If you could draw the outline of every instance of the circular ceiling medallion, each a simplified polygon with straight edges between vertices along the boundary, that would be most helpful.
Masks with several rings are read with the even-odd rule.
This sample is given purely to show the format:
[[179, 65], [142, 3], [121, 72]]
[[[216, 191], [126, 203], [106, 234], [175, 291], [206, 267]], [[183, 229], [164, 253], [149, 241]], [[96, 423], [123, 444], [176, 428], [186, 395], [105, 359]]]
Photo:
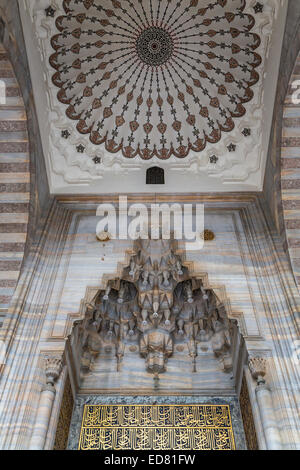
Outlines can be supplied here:
[[156, 67], [164, 64], [171, 58], [173, 50], [173, 42], [172, 37], [169, 32], [159, 27], [149, 27], [141, 32], [136, 41], [136, 47], [137, 53], [142, 62], [147, 65]]
[[65, 15], [58, 17], [55, 23], [59, 32], [51, 40], [55, 52], [49, 60], [56, 71], [53, 76], [53, 83], [59, 88], [58, 99], [67, 106], [66, 113], [70, 119], [77, 121], [77, 130], [82, 134], [87, 134], [94, 145], [104, 144], [108, 151], [114, 153], [122, 151], [123, 155], [131, 158], [138, 155], [144, 159], [155, 157], [166, 159], [173, 155], [181, 158], [187, 156], [191, 150], [197, 152], [203, 151], [207, 143], [215, 143], [219, 141], [223, 132], [230, 132], [234, 127], [234, 118], [243, 116], [246, 111], [244, 104], [253, 98], [251, 87], [260, 79], [256, 69], [261, 64], [261, 57], [254, 51], [260, 44], [260, 37], [251, 31], [255, 24], [254, 18], [244, 12], [245, 0], [182, 0], [178, 2], [169, 0], [63, 0]]

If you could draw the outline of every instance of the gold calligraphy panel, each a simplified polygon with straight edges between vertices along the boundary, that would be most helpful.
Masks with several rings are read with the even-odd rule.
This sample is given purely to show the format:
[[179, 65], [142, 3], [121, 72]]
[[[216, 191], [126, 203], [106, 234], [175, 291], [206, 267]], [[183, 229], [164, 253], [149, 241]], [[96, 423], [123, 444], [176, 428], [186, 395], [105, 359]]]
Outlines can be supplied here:
[[79, 446], [79, 450], [234, 450], [235, 446], [229, 406], [225, 405], [85, 405], [84, 410]]

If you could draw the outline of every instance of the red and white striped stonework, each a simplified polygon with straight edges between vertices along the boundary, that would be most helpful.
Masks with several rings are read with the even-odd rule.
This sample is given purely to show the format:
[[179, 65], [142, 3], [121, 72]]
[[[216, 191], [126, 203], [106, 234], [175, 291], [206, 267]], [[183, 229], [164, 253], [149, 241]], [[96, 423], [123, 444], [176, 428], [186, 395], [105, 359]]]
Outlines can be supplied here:
[[282, 198], [287, 239], [292, 266], [297, 284], [300, 286], [300, 104], [295, 103], [295, 99], [300, 100], [300, 55], [299, 55], [291, 78], [287, 95], [284, 103], [283, 120], [283, 128], [281, 158], [281, 174]]
[[18, 279], [23, 258], [27, 231], [29, 206], [30, 184], [29, 149], [26, 113], [18, 84], [8, 57], [2, 46], [0, 44], [0, 88], [5, 88], [5, 101], [1, 92], [0, 115], [0, 327], [6, 313]]

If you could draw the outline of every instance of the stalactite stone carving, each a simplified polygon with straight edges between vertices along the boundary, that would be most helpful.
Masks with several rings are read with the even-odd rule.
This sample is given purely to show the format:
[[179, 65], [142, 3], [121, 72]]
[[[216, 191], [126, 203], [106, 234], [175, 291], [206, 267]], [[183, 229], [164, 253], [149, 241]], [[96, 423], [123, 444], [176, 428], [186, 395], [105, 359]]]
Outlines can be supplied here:
[[93, 300], [87, 307], [85, 319], [78, 324], [81, 347], [81, 365], [84, 370], [90, 370], [94, 358], [104, 350], [115, 348], [118, 370], [124, 357], [125, 346], [139, 346], [139, 354], [145, 358], [147, 371], [157, 376], [166, 371], [168, 358], [174, 354], [175, 346], [187, 346], [193, 370], [196, 371], [196, 360], [199, 344], [209, 345], [225, 371], [232, 370], [232, 337], [236, 322], [229, 320], [224, 307], [212, 290], [204, 287], [202, 280], [191, 276], [176, 252], [174, 241], [158, 240], [138, 240], [128, 266], [124, 268], [121, 278], [109, 280], [105, 290], [99, 290]]

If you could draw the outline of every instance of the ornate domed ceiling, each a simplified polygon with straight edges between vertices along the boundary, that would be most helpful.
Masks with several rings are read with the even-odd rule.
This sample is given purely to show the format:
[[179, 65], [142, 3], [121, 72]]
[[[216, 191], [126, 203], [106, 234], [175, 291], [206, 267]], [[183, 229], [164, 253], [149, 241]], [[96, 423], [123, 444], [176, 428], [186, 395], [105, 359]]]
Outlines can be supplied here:
[[262, 191], [272, 120], [288, 0], [47, 0], [22, 0], [19, 4], [41, 137], [51, 192], [55, 194], [81, 194], [154, 192], [153, 185], [146, 185], [146, 173], [151, 166], [158, 166], [165, 171], [165, 183], [157, 188], [164, 193], [184, 192]]
[[260, 36], [252, 31], [255, 24], [255, 18], [245, 11], [245, 0], [140, 0], [64, 0], [63, 5], [66, 14], [56, 17], [56, 27], [59, 33], [52, 36], [51, 43], [56, 53], [51, 55], [50, 62], [55, 71], [52, 77], [53, 82], [59, 89], [57, 96], [59, 101], [64, 104], [67, 117], [76, 122], [77, 132], [87, 135], [94, 146], [103, 144], [109, 153], [122, 152], [125, 157], [139, 156], [143, 159], [150, 159], [155, 156], [161, 159], [167, 159], [174, 155], [180, 158], [186, 157], [190, 151], [199, 152], [204, 150], [208, 142], [214, 144], [220, 140], [223, 133], [232, 131], [235, 126], [235, 119], [245, 115], [245, 104], [253, 98], [252, 87], [259, 81], [259, 75], [256, 69], [261, 63], [261, 57], [256, 51], [260, 44]]

